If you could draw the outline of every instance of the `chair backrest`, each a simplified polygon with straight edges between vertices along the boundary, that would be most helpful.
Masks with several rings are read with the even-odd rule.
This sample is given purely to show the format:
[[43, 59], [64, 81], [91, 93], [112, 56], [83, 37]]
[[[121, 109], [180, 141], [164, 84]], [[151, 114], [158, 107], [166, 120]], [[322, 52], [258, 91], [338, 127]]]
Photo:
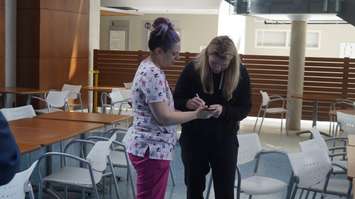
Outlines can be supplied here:
[[63, 107], [65, 104], [67, 99], [70, 92], [71, 91], [49, 91], [46, 97], [46, 101], [50, 107]]
[[112, 103], [125, 100], [125, 99], [122, 93], [122, 89], [118, 88], [112, 88], [112, 90], [109, 94]]
[[348, 114], [340, 112], [337, 112], [337, 121], [339, 125], [341, 130], [347, 135], [351, 134], [355, 134], [355, 115]]
[[98, 172], [102, 172], [106, 169], [107, 163], [107, 158], [110, 153], [110, 147], [113, 141], [116, 140], [116, 133], [111, 136], [111, 138], [107, 141], [100, 141], [96, 142], [86, 157], [86, 158], [90, 163], [93, 169], [94, 170]]
[[14, 177], [8, 184], [1, 186], [0, 187], [0, 199], [25, 199], [26, 192], [30, 192], [32, 191], [32, 187], [30, 183], [29, 184], [29, 179], [32, 173], [36, 166], [38, 161], [35, 161], [29, 168], [21, 172], [17, 173]]
[[[310, 143], [310, 145], [314, 144], [315, 146], [316, 147], [328, 153], [328, 148], [327, 144], [320, 133], [319, 129], [313, 128], [309, 130], [311, 133], [313, 138], [312, 140], [308, 140], [300, 143], [301, 149], [302, 151], [303, 144], [306, 150], [308, 146], [308, 143]], [[313, 140], [314, 142], [308, 142], [306, 141], [311, 141]]]
[[33, 105], [25, 105], [27, 106], [23, 106], [11, 108], [5, 108], [1, 109], [2, 114], [3, 114], [7, 121], [17, 120], [19, 119], [28, 118], [32, 118], [36, 116], [36, 114], [32, 106]]
[[331, 169], [331, 163], [328, 155], [323, 152], [322, 150], [313, 149], [305, 152], [303, 151], [298, 153], [294, 153], [288, 154], [293, 171], [294, 175], [298, 177], [299, 180], [298, 185], [301, 187], [307, 188], [318, 184], [323, 182], [327, 177], [327, 175]]
[[270, 98], [268, 94], [267, 93], [267, 92], [260, 90], [260, 92], [262, 99], [262, 106], [264, 106], [268, 105], [268, 104], [270, 100]]
[[242, 134], [238, 135], [239, 148], [238, 151], [238, 164], [243, 164], [251, 161], [255, 159], [256, 154], [261, 151], [262, 151], [262, 148], [260, 140], [258, 135], [254, 133], [250, 134]]
[[131, 89], [131, 88], [133, 84], [132, 82], [127, 82], [123, 83], [125, 88], [127, 89]]
[[64, 84], [62, 88], [62, 91], [69, 91], [70, 93], [68, 95], [68, 99], [77, 99], [80, 94], [80, 91], [82, 87], [81, 85], [74, 85], [68, 84]]

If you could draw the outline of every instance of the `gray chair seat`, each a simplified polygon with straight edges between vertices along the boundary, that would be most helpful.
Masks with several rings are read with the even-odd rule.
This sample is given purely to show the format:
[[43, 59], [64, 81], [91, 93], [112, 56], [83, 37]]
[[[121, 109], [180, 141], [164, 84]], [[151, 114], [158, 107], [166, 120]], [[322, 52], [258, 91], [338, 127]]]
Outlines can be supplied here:
[[[84, 168], [68, 167], [64, 167], [52, 174], [42, 179], [45, 181], [54, 182], [58, 183], [74, 185], [83, 187], [92, 188], [92, 183], [90, 175], [89, 170]], [[102, 173], [97, 172], [93, 171], [93, 174], [95, 183], [97, 183], [101, 180]]]
[[287, 186], [285, 182], [272, 178], [260, 176], [252, 176], [242, 180], [241, 186], [241, 190], [246, 193], [254, 195], [269, 194], [277, 192], [284, 190]]

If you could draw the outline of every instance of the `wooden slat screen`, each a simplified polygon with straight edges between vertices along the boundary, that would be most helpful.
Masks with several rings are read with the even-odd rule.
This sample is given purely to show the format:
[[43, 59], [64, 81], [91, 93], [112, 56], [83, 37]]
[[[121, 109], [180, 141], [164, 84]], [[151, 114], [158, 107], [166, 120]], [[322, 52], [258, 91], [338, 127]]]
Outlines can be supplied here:
[[[343, 58], [331, 58], [307, 57], [305, 64], [304, 87], [304, 93], [309, 94], [320, 93], [335, 94], [337, 97], [329, 101], [320, 98], [320, 106], [319, 108], [320, 114], [319, 120], [328, 120], [328, 115], [330, 102], [338, 98], [347, 98], [355, 100], [355, 59]], [[256, 115], [258, 109], [261, 101], [259, 90], [264, 90], [273, 95], [277, 95], [286, 96], [287, 92], [288, 72], [288, 56], [243, 55], [241, 55], [242, 62], [247, 68], [251, 79], [253, 106], [252, 111], [250, 115]], [[139, 64], [150, 53], [142, 51], [124, 51], [94, 50], [94, 69], [100, 71], [99, 78], [99, 86], [123, 86], [123, 83], [132, 81], [136, 70]], [[177, 80], [184, 66], [198, 55], [195, 53], [181, 53], [178, 61], [172, 66], [164, 69], [168, 80], [171, 87], [174, 88]], [[313, 102], [304, 99], [303, 104], [303, 119], [311, 119]]]

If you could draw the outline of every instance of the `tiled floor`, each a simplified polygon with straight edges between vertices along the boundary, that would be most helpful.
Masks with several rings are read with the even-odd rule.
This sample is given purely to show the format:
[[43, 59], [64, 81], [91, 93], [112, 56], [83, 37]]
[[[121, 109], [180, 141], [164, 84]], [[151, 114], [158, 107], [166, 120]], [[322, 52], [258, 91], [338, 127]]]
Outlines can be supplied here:
[[[297, 136], [294, 132], [289, 132], [288, 136], [284, 133], [280, 134], [280, 120], [270, 119], [266, 119], [260, 136], [263, 146], [268, 149], [275, 149], [282, 150], [288, 152], [294, 152], [298, 151], [298, 143], [303, 140], [310, 139], [308, 135]], [[185, 194], [186, 190], [183, 179], [183, 166], [180, 157], [180, 149], [177, 145], [175, 158], [172, 162], [171, 167], [172, 165], [176, 185], [174, 187], [170, 180], [166, 195], [166, 199], [184, 199], [186, 198]], [[121, 199], [133, 199], [130, 187], [128, 183], [125, 178], [125, 170], [121, 169], [119, 172], [123, 179], [119, 182], [120, 196]], [[241, 126], [240, 133], [250, 133], [254, 131], [252, 131], [255, 120], [253, 117], [249, 117], [241, 122]], [[254, 198], [271, 199], [284, 198], [283, 194], [279, 194], [275, 195], [261, 196]], [[318, 124], [318, 128], [323, 131], [327, 132], [329, 123], [319, 122]], [[311, 127], [311, 121], [302, 121], [302, 129], [306, 129]], [[276, 173], [284, 172], [287, 173], [289, 168], [278, 168], [271, 172]], [[272, 162], [276, 162], [280, 165], [286, 165], [281, 162], [285, 160], [275, 159], [277, 160], [268, 160]], [[76, 194], [72, 194], [70, 198], [80, 198], [80, 196]], [[210, 199], [214, 199], [214, 194], [212, 189]], [[106, 198], [114, 198], [116, 197], [106, 195], [105, 199]], [[333, 196], [329, 196], [326, 198], [338, 198]], [[242, 195], [243, 199], [248, 197], [246, 195]], [[249, 170], [246, 167], [245, 170]], [[289, 174], [285, 174], [286, 177]], [[280, 171], [283, 169], [285, 171]]]

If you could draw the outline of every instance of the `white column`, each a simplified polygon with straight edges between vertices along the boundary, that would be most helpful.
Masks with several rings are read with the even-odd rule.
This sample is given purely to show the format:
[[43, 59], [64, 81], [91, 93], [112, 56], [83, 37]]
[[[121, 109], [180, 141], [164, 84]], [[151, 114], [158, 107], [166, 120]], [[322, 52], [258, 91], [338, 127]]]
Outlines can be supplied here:
[[[102, 1], [94, 0], [90, 0], [90, 4], [89, 23], [89, 74], [88, 83], [91, 87], [93, 84], [93, 72], [92, 74], [93, 68], [93, 50], [95, 49], [99, 49], [100, 47], [100, 2]], [[93, 96], [92, 92], [90, 92], [88, 98], [88, 106], [90, 112], [92, 110], [93, 100]]]
[[306, 35], [306, 28], [307, 24], [306, 20], [293, 20], [291, 30], [291, 46], [289, 59], [288, 88], [287, 94], [289, 99], [290, 99], [287, 104], [288, 113], [288, 118], [287, 122], [289, 130], [300, 130], [300, 123], [302, 115], [302, 99], [291, 98], [294, 96], [303, 96], [304, 71], [305, 57]]
[[[5, 3], [5, 86], [8, 87], [16, 87], [16, 25], [17, 5], [17, 1], [15, 0], [6, 0]], [[15, 97], [13, 96], [9, 96], [6, 100], [6, 106], [8, 107], [12, 105], [15, 99]]]

